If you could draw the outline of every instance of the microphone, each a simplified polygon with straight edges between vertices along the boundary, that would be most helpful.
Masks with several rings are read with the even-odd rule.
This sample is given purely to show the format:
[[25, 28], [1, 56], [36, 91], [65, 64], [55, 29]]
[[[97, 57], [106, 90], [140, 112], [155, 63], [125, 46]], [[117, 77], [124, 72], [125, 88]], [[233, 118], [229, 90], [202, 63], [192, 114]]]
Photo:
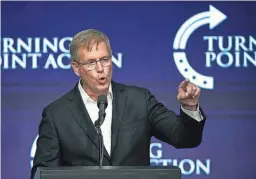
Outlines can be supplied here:
[[100, 128], [103, 123], [105, 119], [106, 113], [105, 114], [105, 109], [106, 109], [108, 104], [107, 101], [107, 97], [105, 95], [102, 95], [98, 96], [98, 98], [97, 105], [99, 109], [99, 116], [98, 120], [96, 120], [94, 125], [99, 137], [99, 164], [100, 168], [102, 166], [103, 158], [104, 145], [103, 144], [103, 138], [101, 130], [101, 128]]
[[98, 96], [98, 98], [97, 105], [99, 109], [99, 119], [95, 122], [97, 126], [99, 126], [100, 127], [103, 123], [105, 119], [106, 113], [105, 114], [105, 109], [106, 109], [108, 105], [107, 101], [107, 97], [105, 95], [102, 95]]

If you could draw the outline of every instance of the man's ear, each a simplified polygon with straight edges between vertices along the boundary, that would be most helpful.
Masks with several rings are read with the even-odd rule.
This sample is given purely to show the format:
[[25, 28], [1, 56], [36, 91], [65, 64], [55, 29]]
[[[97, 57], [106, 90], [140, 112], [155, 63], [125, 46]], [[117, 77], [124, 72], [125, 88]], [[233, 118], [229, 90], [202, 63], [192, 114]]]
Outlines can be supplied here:
[[78, 63], [77, 63], [73, 61], [72, 62], [72, 67], [75, 74], [79, 77], [80, 77], [79, 71], [78, 68], [79, 68]]

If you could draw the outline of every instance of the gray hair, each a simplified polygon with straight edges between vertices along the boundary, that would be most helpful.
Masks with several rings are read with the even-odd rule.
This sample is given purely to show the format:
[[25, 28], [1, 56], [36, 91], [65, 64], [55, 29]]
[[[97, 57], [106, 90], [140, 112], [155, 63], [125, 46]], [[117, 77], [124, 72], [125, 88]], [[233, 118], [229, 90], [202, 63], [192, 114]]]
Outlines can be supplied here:
[[98, 30], [92, 29], [87, 29], [76, 34], [73, 38], [70, 45], [70, 52], [72, 61], [80, 61], [79, 53], [78, 52], [81, 47], [84, 48], [85, 48], [89, 51], [91, 51], [92, 47], [96, 44], [97, 47], [99, 43], [103, 42], [106, 44], [110, 55], [112, 56], [112, 51], [108, 37], [102, 32]]

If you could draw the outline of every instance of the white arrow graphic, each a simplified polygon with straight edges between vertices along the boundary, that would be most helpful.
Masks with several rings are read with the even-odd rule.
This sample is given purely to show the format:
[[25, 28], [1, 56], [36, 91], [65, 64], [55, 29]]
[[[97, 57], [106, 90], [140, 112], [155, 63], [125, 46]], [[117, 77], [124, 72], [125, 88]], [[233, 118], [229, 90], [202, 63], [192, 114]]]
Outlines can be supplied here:
[[206, 76], [201, 74], [197, 72], [189, 65], [185, 52], [176, 52], [172, 55], [174, 55], [174, 59], [177, 67], [179, 71], [184, 77], [189, 79], [190, 81], [191, 82], [202, 88], [209, 89], [213, 89], [214, 80], [213, 77], [209, 76]]
[[200, 13], [193, 16], [189, 19], [181, 26], [176, 35], [174, 42], [173, 48], [177, 50], [178, 49], [185, 49], [188, 39], [193, 32], [198, 28], [206, 24], [209, 24], [209, 28], [212, 30], [213, 29], [223, 21], [227, 18], [227, 16], [211, 5], [209, 7], [209, 11], [203, 12]]
[[[174, 50], [185, 50], [187, 42], [192, 33], [198, 28], [206, 24], [209, 24], [209, 29], [213, 29], [223, 21], [228, 17], [211, 5], [209, 7], [209, 11], [203, 12], [200, 13], [195, 15], [190, 18], [181, 26], [176, 35], [173, 46]], [[173, 53], [174, 61], [180, 73], [186, 78], [187, 78], [193, 83], [202, 88], [209, 89], [213, 89], [214, 85], [214, 78], [211, 76], [206, 76], [201, 74], [196, 71], [190, 66], [185, 52], [179, 51], [177, 51]]]

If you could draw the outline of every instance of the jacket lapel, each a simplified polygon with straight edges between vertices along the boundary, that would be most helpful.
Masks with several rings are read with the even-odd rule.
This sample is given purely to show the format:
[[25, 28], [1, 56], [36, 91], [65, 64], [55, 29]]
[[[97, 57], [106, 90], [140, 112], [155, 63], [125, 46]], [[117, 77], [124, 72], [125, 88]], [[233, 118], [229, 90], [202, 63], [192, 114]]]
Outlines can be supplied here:
[[119, 84], [116, 83], [112, 81], [113, 98], [112, 117], [112, 124], [111, 129], [112, 133], [111, 138], [111, 154], [113, 154], [117, 141], [122, 120], [124, 112], [126, 106], [126, 102], [127, 98], [126, 92], [123, 85]]
[[[95, 127], [90, 117], [82, 100], [78, 87], [78, 82], [77, 84], [71, 92], [69, 96], [69, 100], [72, 102], [69, 105], [69, 109], [74, 117], [76, 121], [84, 131], [92, 142], [98, 149], [99, 151], [99, 144], [98, 135], [95, 129]], [[104, 155], [109, 161], [110, 159], [110, 157], [104, 146]]]

